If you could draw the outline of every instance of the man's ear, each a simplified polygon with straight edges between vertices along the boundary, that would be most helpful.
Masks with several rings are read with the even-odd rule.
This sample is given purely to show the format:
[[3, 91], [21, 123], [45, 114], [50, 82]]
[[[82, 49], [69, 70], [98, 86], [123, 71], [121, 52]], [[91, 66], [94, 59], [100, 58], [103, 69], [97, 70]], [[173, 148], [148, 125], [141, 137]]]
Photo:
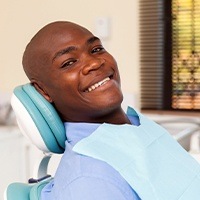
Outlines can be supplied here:
[[52, 103], [53, 101], [49, 95], [43, 87], [35, 81], [31, 81], [31, 83], [36, 89], [48, 102]]

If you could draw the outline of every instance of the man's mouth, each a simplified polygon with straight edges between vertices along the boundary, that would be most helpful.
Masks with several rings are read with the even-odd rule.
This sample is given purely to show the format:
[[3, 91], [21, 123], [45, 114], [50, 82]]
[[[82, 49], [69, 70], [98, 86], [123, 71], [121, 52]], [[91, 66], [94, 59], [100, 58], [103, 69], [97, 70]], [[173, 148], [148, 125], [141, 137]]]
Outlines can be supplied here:
[[94, 84], [95, 85], [90, 86], [89, 88], [84, 91], [86, 92], [90, 92], [103, 85], [109, 81], [110, 79], [110, 77], [106, 77], [106, 78], [99, 82]]

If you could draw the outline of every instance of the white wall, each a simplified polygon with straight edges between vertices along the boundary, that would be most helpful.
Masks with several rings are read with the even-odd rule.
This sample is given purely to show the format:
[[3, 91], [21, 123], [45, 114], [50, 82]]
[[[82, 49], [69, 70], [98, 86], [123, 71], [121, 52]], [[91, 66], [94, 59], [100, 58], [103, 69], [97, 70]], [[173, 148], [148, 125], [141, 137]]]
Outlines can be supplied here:
[[139, 33], [138, 20], [138, 4], [139, 0], [123, 0], [125, 1], [107, 0], [96, 1], [90, 0], [75, 0], [71, 1], [63, 0], [16, 0], [1, 0], [0, 13], [0, 91], [7, 91], [11, 92], [15, 86], [24, 83], [28, 81], [22, 69], [21, 62], [21, 58], [26, 45], [34, 34], [43, 26], [52, 21], [61, 20], [66, 20], [73, 21], [89, 28], [93, 33], [95, 29], [95, 18], [103, 16], [108, 17], [111, 21], [111, 31], [110, 36], [105, 43], [108, 51], [114, 55], [118, 63], [121, 74], [122, 84], [122, 88], [124, 92], [139, 95], [139, 58], [138, 37]]

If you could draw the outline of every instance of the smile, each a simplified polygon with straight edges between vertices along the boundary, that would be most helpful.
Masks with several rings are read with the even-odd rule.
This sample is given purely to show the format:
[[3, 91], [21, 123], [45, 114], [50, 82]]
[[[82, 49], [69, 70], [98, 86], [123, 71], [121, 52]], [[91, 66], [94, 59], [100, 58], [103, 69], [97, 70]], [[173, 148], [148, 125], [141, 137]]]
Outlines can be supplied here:
[[90, 92], [103, 85], [111, 79], [108, 77], [99, 82], [94, 84], [95, 85], [90, 86], [87, 90], [84, 91], [86, 92]]

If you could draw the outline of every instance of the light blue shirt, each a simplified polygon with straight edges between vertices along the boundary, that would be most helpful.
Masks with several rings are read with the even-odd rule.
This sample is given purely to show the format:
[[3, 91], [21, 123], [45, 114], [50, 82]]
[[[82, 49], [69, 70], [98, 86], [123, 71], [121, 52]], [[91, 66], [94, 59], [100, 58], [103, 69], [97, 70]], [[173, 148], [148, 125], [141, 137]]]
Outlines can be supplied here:
[[[102, 161], [75, 153], [72, 149], [75, 144], [84, 138], [88, 136], [100, 126], [100, 124], [84, 123], [65, 123], [65, 126], [68, 140], [66, 142], [66, 149], [64, 153], [56, 173], [53, 181], [46, 185], [41, 194], [41, 199], [44, 200], [141, 200], [136, 193], [118, 172], [112, 167], [106, 163]], [[137, 117], [132, 116], [128, 118], [131, 120], [132, 124], [139, 125], [139, 121]]]

